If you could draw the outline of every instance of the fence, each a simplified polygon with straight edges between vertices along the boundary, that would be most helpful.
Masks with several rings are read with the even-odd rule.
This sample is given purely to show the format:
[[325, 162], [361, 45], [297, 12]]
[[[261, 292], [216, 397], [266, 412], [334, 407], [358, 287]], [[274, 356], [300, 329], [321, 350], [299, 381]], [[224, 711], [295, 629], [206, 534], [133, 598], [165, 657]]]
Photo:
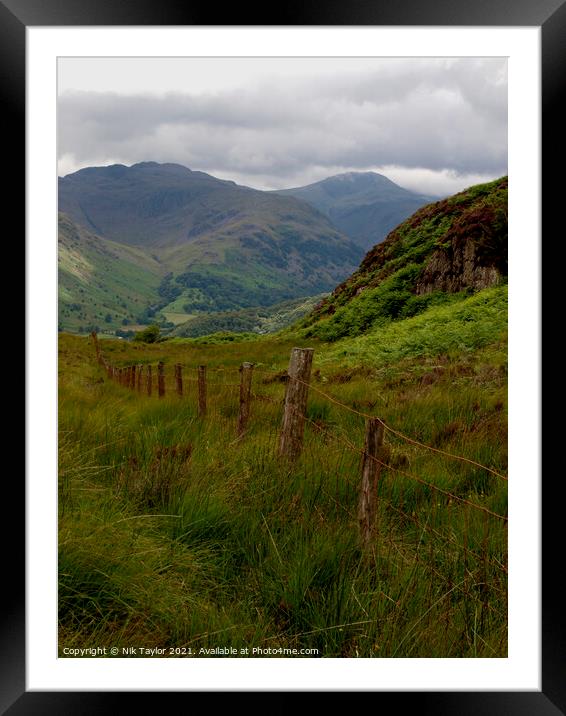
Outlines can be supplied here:
[[[205, 420], [209, 412], [209, 394], [218, 386], [231, 392], [238, 407], [235, 429], [237, 441], [245, 438], [253, 419], [253, 402], [270, 403], [280, 414], [280, 426], [276, 449], [280, 459], [287, 462], [292, 470], [303, 450], [306, 425], [323, 439], [326, 451], [340, 455], [340, 461], [347, 454], [358, 459], [357, 514], [348, 513], [358, 524], [362, 549], [372, 549], [380, 542], [402, 554], [408, 548], [407, 539], [400, 539], [397, 527], [403, 526], [405, 535], [411, 534], [413, 554], [429, 548], [431, 569], [431, 600], [434, 593], [433, 583], [442, 573], [443, 585], [474, 598], [479, 603], [479, 613], [473, 616], [482, 623], [495, 608], [489, 596], [496, 591], [504, 593], [506, 588], [506, 538], [507, 516], [468, 494], [464, 488], [468, 477], [452, 485], [426, 478], [409, 469], [400, 451], [403, 445], [418, 454], [433, 453], [441, 460], [501, 482], [506, 489], [508, 477], [495, 469], [469, 458], [427, 444], [401, 432], [378, 417], [363, 412], [342, 402], [310, 381], [314, 350], [296, 348], [292, 350], [287, 372], [265, 370], [245, 361], [239, 368], [228, 367], [209, 370], [203, 365], [191, 367], [176, 363], [172, 370], [161, 361], [157, 365], [141, 364], [118, 367], [110, 364], [103, 355], [95, 334], [92, 334], [98, 362], [106, 371], [109, 379], [140, 395], [163, 397], [169, 395], [196, 402], [198, 419]], [[334, 426], [308, 416], [309, 391], [336, 410], [348, 412], [364, 421], [364, 431], [355, 442]], [[337, 484], [333, 496], [328, 487], [321, 488], [327, 497], [335, 502], [338, 509], [344, 509], [343, 488]], [[284, 385], [284, 393], [279, 400], [259, 391], [262, 385]], [[229, 379], [231, 374], [239, 375], [239, 381]], [[415, 458], [410, 465], [419, 465], [419, 459]], [[457, 573], [463, 578], [455, 585]]]
[[[474, 508], [506, 522], [507, 517], [493, 512], [482, 506], [472, 503], [450, 492], [384, 462], [387, 451], [383, 450], [385, 432], [410, 444], [458, 462], [470, 464], [506, 482], [507, 477], [494, 469], [466, 457], [445, 451], [417, 440], [395, 429], [379, 418], [342, 403], [333, 396], [311, 384], [310, 379], [314, 350], [294, 348], [291, 353], [289, 367], [281, 382], [285, 384], [285, 395], [281, 401], [274, 401], [267, 396], [252, 392], [253, 373], [265, 374], [281, 378], [281, 372], [255, 368], [251, 362], [243, 362], [239, 368], [220, 367], [215, 369], [215, 373], [232, 371], [240, 373], [240, 380], [236, 382], [208, 380], [206, 365], [196, 366], [196, 377], [189, 377], [187, 367], [177, 362], [173, 367], [173, 376], [170, 391], [181, 397], [192, 393], [183, 387], [192, 384], [197, 386], [196, 394], [198, 409], [198, 417], [203, 418], [207, 415], [207, 385], [218, 385], [239, 391], [239, 409], [237, 421], [237, 432], [240, 437], [244, 435], [252, 412], [251, 406], [254, 399], [274, 402], [283, 406], [278, 450], [281, 456], [292, 461], [298, 458], [302, 450], [305, 424], [311, 424], [317, 431], [323, 429], [307, 416], [308, 393], [310, 389], [333, 405], [363, 418], [366, 422], [364, 448], [359, 448], [334, 434], [333, 439], [361, 455], [363, 459], [364, 489], [363, 503], [367, 505], [362, 511], [370, 510], [380, 471], [384, 468], [400, 473], [456, 501], [471, 504]], [[145, 382], [145, 391], [149, 397], [154, 394], [154, 376], [157, 376], [157, 396], [163, 399], [168, 389], [164, 362], [160, 361], [154, 367], [150, 364], [141, 364], [118, 367], [111, 365], [102, 354], [96, 333], [92, 333], [98, 363], [106, 370], [108, 378], [142, 394]]]

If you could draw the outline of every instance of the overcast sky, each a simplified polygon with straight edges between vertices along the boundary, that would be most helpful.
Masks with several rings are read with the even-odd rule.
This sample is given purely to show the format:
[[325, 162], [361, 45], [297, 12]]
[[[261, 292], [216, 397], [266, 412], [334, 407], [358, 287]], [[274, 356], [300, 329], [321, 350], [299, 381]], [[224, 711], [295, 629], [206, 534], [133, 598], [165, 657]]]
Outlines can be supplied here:
[[378, 171], [408, 189], [434, 194], [447, 194], [507, 174], [507, 61], [503, 58], [420, 59], [416, 58], [60, 58], [58, 70], [58, 174], [62, 176], [84, 167], [120, 163], [128, 165], [141, 161], [174, 162], [261, 190], [300, 186], [346, 171]]

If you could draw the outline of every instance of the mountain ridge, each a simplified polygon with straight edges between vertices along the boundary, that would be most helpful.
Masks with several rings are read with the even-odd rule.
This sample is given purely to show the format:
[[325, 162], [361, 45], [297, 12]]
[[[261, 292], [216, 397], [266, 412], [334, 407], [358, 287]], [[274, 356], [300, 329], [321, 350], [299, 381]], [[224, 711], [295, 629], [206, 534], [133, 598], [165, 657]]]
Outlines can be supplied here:
[[[143, 252], [159, 271], [162, 280], [148, 309], [169, 313], [186, 313], [187, 317], [202, 312], [229, 311], [276, 304], [280, 302], [327, 292], [354, 270], [363, 254], [362, 250], [334, 227], [328, 217], [301, 200], [252, 189], [174, 164], [145, 162], [132, 166], [118, 165], [85, 168], [59, 179], [59, 210], [75, 225], [104, 240]], [[76, 297], [69, 296], [69, 303], [77, 303]], [[133, 321], [134, 316], [124, 316], [123, 320]], [[87, 234], [78, 231], [79, 238]]]
[[405, 189], [384, 176], [375, 172], [344, 172], [304, 186], [275, 191], [282, 195], [300, 198], [329, 217], [335, 226], [366, 250], [383, 240], [389, 232], [423, 205], [436, 201], [439, 197], [430, 196]]

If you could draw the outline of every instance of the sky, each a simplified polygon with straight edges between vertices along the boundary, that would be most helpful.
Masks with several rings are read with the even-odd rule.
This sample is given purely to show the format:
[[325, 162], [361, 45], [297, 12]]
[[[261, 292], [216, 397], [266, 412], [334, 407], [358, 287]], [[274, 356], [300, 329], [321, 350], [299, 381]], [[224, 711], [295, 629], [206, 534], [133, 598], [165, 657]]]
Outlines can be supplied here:
[[142, 161], [173, 162], [254, 188], [270, 190], [301, 186], [347, 171], [377, 171], [406, 188], [427, 194], [446, 195], [507, 174], [507, 59], [496, 58], [101, 58], [59, 58], [58, 63], [58, 175], [63, 176], [86, 166], [129, 165]]

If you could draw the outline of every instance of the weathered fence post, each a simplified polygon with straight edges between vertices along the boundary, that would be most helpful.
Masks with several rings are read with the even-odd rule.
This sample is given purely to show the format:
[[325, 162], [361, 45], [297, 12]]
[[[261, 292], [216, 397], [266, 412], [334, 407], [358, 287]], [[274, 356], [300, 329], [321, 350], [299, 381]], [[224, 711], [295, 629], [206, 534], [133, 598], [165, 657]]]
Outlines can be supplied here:
[[90, 335], [91, 335], [95, 349], [98, 363], [101, 363], [100, 347], [99, 346], [97, 334], [95, 330], [93, 330]]
[[142, 384], [143, 368], [144, 368], [143, 364], [139, 364], [138, 366], [137, 377], [137, 392], [141, 392], [142, 388]]
[[284, 411], [281, 428], [279, 451], [280, 455], [293, 459], [297, 458], [301, 452], [303, 441], [305, 417], [307, 406], [308, 388], [314, 352], [313, 348], [293, 348], [291, 354], [288, 370], [284, 407]]
[[362, 477], [358, 508], [358, 517], [360, 528], [360, 534], [363, 542], [366, 546], [376, 530], [377, 502], [377, 493], [379, 477], [381, 472], [384, 455], [383, 443], [384, 431], [383, 423], [377, 418], [368, 418], [366, 422], [366, 428], [362, 467]]
[[239, 413], [238, 417], [237, 432], [238, 437], [242, 436], [246, 429], [250, 414], [251, 394], [253, 363], [245, 362], [239, 367], [240, 375]]
[[161, 361], [159, 361], [157, 366], [158, 374], [158, 393], [159, 399], [165, 395], [165, 386], [164, 363]]
[[203, 417], [206, 415], [207, 407], [207, 400], [206, 377], [206, 366], [201, 364], [198, 368], [198, 417]]
[[151, 396], [152, 392], [152, 367], [151, 365], [147, 365], [146, 385], [147, 393], [148, 396]]
[[182, 364], [175, 364], [175, 371], [176, 391], [179, 396], [183, 396], [183, 391], [182, 368]]
[[136, 366], [134, 365], [130, 367], [130, 386], [129, 384], [130, 389], [134, 390], [136, 386]]

